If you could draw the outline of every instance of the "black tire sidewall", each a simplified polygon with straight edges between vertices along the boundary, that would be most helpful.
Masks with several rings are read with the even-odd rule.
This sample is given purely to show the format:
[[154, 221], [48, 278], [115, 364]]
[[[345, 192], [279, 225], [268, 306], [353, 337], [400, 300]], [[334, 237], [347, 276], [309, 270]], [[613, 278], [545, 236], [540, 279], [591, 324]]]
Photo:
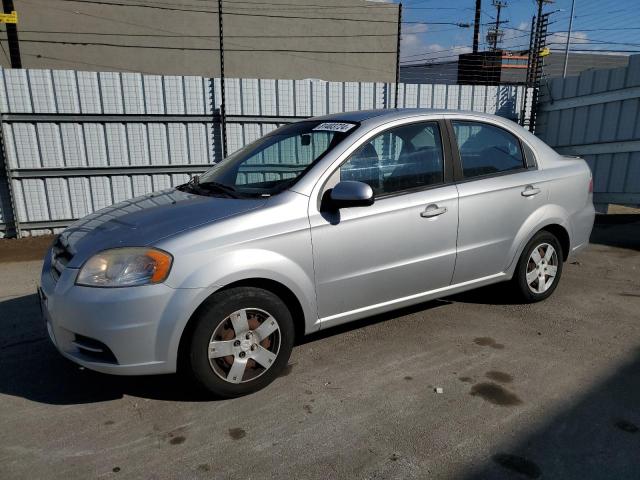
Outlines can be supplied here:
[[[287, 365], [293, 346], [295, 335], [293, 321], [290, 312], [282, 300], [274, 294], [266, 290], [253, 287], [236, 287], [216, 293], [206, 301], [199, 310], [195, 319], [196, 323], [191, 337], [189, 355], [189, 362], [193, 376], [198, 383], [215, 395], [222, 398], [231, 398], [248, 394], [264, 388], [278, 376]], [[211, 336], [220, 323], [232, 313], [243, 308], [257, 308], [266, 311], [276, 319], [280, 328], [280, 349], [274, 364], [264, 373], [254, 380], [239, 384], [232, 384], [220, 378], [213, 370], [209, 362], [208, 353], [208, 347]]]
[[[520, 258], [516, 271], [514, 280], [519, 292], [525, 301], [532, 302], [536, 302], [544, 300], [553, 294], [559, 283], [562, 274], [563, 264], [563, 252], [559, 241], [552, 233], [545, 231], [541, 231], [536, 234], [527, 244]], [[556, 274], [554, 281], [550, 288], [546, 291], [542, 293], [538, 293], [531, 291], [527, 282], [526, 277], [528, 260], [531, 254], [536, 247], [543, 243], [547, 243], [553, 246], [556, 251], [558, 262]]]

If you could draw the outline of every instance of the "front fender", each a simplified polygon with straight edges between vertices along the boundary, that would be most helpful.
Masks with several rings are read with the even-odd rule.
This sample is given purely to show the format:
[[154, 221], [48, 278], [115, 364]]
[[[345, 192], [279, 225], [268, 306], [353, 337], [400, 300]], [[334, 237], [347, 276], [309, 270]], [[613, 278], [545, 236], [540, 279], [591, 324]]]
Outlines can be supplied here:
[[514, 239], [508, 257], [510, 260], [505, 270], [509, 276], [513, 275], [515, 269], [519, 258], [526, 245], [537, 232], [549, 225], [561, 225], [568, 233], [570, 238], [572, 238], [572, 233], [569, 221], [568, 222], [569, 214], [562, 206], [555, 204], [541, 206], [536, 210], [525, 220]]
[[312, 266], [307, 270], [301, 265], [292, 259], [277, 252], [264, 249], [252, 248], [244, 248], [226, 252], [221, 252], [193, 269], [182, 279], [180, 288], [210, 288], [212, 293], [230, 284], [240, 281], [251, 279], [263, 279], [275, 281], [283, 285], [292, 291], [302, 306], [305, 318], [305, 331], [308, 333], [313, 330], [317, 319], [317, 313], [315, 297], [315, 290]]

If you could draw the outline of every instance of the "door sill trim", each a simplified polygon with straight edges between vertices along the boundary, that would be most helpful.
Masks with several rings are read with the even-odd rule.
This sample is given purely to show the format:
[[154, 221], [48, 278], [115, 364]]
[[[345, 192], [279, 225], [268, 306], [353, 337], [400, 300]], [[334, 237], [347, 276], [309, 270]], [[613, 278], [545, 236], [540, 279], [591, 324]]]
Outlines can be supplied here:
[[488, 284], [495, 283], [508, 278], [507, 273], [501, 272], [492, 275], [432, 290], [411, 295], [348, 311], [318, 319], [316, 323], [322, 329], [376, 314], [429, 300], [447, 295], [451, 295], [465, 290], [469, 290], [472, 285], [475, 288]]

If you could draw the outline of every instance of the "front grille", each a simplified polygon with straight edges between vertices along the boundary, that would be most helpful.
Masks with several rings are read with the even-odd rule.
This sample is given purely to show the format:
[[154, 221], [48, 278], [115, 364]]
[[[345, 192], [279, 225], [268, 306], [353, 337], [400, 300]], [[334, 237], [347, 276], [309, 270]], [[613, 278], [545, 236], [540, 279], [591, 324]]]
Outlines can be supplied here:
[[52, 246], [52, 273], [56, 281], [60, 276], [64, 269], [73, 257], [73, 256], [67, 244], [66, 246], [59, 235]]

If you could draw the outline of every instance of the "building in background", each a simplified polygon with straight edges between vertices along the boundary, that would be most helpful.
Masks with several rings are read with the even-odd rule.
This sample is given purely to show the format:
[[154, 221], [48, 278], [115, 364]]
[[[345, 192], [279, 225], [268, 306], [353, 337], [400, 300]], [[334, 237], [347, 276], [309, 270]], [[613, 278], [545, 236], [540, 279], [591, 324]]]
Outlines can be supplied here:
[[[408, 65], [400, 65], [400, 81], [408, 83], [474, 84], [525, 84], [528, 58], [528, 51], [504, 51], [494, 52], [484, 52], [464, 54], [460, 55], [457, 60], [445, 62]], [[577, 75], [583, 71], [593, 69], [607, 69], [627, 66], [629, 57], [625, 55], [619, 55], [591, 53], [577, 53], [571, 52], [569, 56], [567, 76]], [[554, 78], [561, 77], [563, 73], [564, 53], [554, 51], [549, 55], [545, 56], [543, 70], [545, 78]]]
[[[195, 0], [14, 0], [19, 16], [18, 32], [23, 67], [101, 71], [128, 71], [159, 74], [219, 76], [219, 54], [217, 1]], [[398, 5], [360, 0], [289, 0], [275, 4], [264, 0], [223, 0], [225, 73], [228, 77], [297, 79], [314, 78], [327, 80], [391, 82], [395, 81]], [[0, 64], [8, 67], [6, 34], [2, 34], [3, 55]]]

